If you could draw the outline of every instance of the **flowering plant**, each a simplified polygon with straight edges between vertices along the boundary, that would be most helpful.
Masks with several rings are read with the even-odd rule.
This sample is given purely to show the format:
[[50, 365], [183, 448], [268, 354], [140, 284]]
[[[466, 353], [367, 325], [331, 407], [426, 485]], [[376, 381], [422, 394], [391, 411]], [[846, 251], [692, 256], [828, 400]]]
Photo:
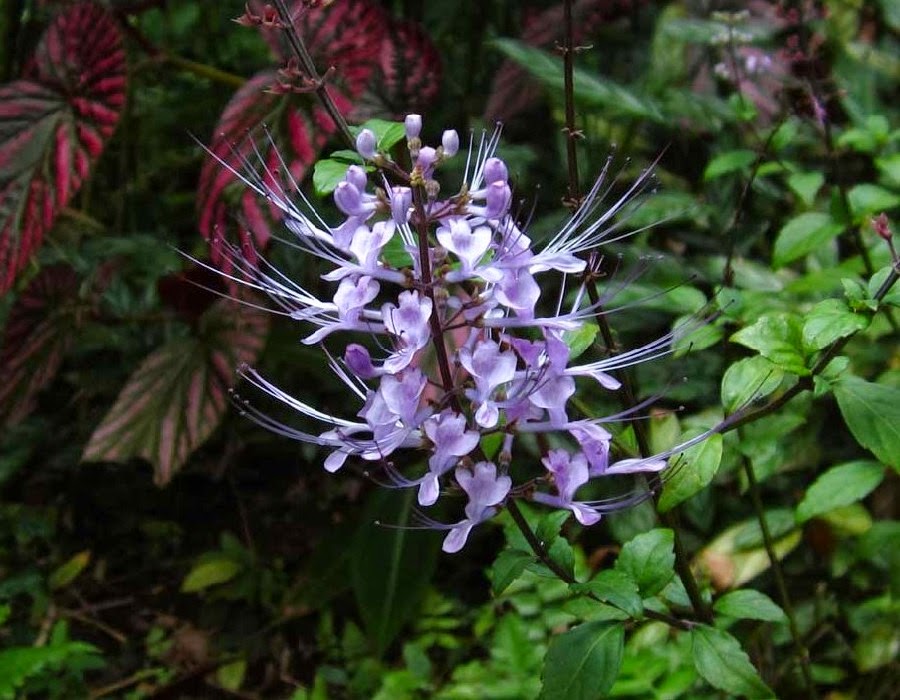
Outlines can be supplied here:
[[[646, 188], [651, 176], [647, 170], [607, 208], [603, 206], [613, 188], [604, 170], [569, 221], [547, 243], [536, 247], [514, 215], [508, 167], [496, 154], [500, 131], [470, 140], [462, 185], [455, 194], [444, 198], [435, 172], [460, 149], [458, 132], [445, 130], [438, 148], [422, 144], [422, 117], [411, 113], [403, 122], [411, 168], [407, 169], [378, 150], [375, 132], [363, 128], [355, 139], [358, 155], [382, 171], [380, 186], [370, 193], [366, 168], [352, 164], [334, 191], [334, 202], [346, 219], [333, 227], [324, 222], [298, 189], [295, 199], [276, 183], [282, 179], [270, 170], [244, 177], [247, 184], [282, 212], [296, 248], [332, 266], [322, 278], [337, 285], [327, 299], [295, 283], [248, 249], [228, 248], [235, 267], [244, 275], [231, 278], [265, 292], [288, 316], [315, 328], [302, 342], [322, 345], [330, 368], [360, 401], [355, 420], [333, 415], [283, 391], [253, 368], [243, 366], [240, 373], [253, 385], [308, 418], [327, 426], [322, 433], [305, 432], [278, 421], [244, 401], [245, 411], [260, 424], [283, 435], [329, 449], [325, 470], [338, 471], [352, 456], [381, 466], [388, 487], [418, 487], [418, 505], [432, 507], [451, 482], [468, 497], [464, 519], [447, 525], [420, 514], [425, 525], [448, 530], [442, 549], [459, 552], [473, 527], [493, 516], [507, 499], [520, 498], [571, 511], [583, 526], [597, 523], [602, 514], [638, 503], [653, 494], [647, 490], [608, 500], [579, 500], [576, 493], [593, 478], [666, 470], [667, 458], [706, 438], [709, 432], [657, 455], [610, 461], [611, 434], [603, 425], [629, 417], [647, 405], [642, 404], [612, 416], [575, 418], [567, 406], [579, 380], [615, 392], [622, 384], [609, 373], [669, 353], [676, 333], [670, 333], [644, 346], [591, 362], [576, 363], [566, 335], [594, 321], [616, 290], [592, 300], [585, 287], [598, 277], [600, 244], [629, 235], [613, 218]], [[542, 449], [544, 472], [516, 485], [508, 474], [517, 441], [539, 435], [545, 447], [556, 433], [565, 436], [568, 446]], [[427, 455], [427, 469], [411, 476], [393, 461], [398, 450], [417, 450]], [[370, 343], [350, 342], [337, 357], [325, 347], [324, 340], [336, 332], [353, 332]], [[500, 453], [490, 459], [481, 445], [490, 434], [500, 436]], [[558, 296], [552, 314], [539, 305], [544, 292]], [[562, 273], [558, 286], [546, 272]]]

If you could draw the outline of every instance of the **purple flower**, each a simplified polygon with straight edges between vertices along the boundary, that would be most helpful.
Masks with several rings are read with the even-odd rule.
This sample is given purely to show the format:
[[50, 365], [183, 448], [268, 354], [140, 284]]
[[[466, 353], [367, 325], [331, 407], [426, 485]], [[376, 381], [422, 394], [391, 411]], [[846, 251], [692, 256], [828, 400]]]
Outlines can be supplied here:
[[461, 467], [456, 470], [455, 475], [456, 481], [467, 495], [469, 500], [465, 508], [466, 518], [452, 526], [443, 543], [443, 550], [448, 553], [458, 552], [465, 544], [472, 528], [493, 516], [496, 511], [495, 507], [505, 499], [510, 490], [512, 483], [509, 476], [498, 476], [496, 467], [492, 462], [478, 462], [471, 471]]
[[538, 502], [555, 507], [568, 509], [572, 511], [578, 521], [583, 525], [589, 526], [599, 521], [601, 517], [600, 513], [590, 506], [584, 503], [574, 501], [575, 492], [588, 481], [590, 477], [586, 458], [583, 453], [577, 453], [573, 456], [563, 449], [556, 449], [549, 452], [541, 461], [547, 468], [557, 489], [558, 495], [554, 496], [549, 494], [538, 492], [534, 494], [533, 499]]
[[[390, 487], [417, 488], [420, 506], [433, 506], [452, 472], [468, 498], [463, 521], [432, 526], [448, 530], [443, 550], [454, 553], [463, 547], [473, 527], [493, 516], [507, 498], [529, 498], [546, 506], [569, 510], [584, 526], [597, 522], [603, 512], [637, 503], [647, 492], [604, 503], [575, 500], [577, 490], [598, 477], [665, 470], [669, 457], [705, 437], [696, 438], [659, 455], [610, 462], [611, 433], [602, 426], [619, 421], [630, 412], [604, 417], [577, 416], [571, 400], [579, 386], [613, 392], [621, 386], [614, 372], [671, 353], [675, 332], [642, 347], [574, 365], [562, 331], [578, 330], [604, 312], [611, 295], [589, 302], [587, 260], [602, 243], [627, 236], [613, 217], [649, 184], [649, 173], [641, 174], [610, 207], [602, 203], [612, 189], [605, 181], [608, 164], [571, 219], [543, 244], [537, 246], [511, 212], [513, 197], [507, 165], [495, 155], [500, 131], [471, 144], [460, 189], [446, 196], [436, 178], [444, 161], [459, 151], [459, 134], [444, 130], [439, 148], [421, 143], [422, 117], [410, 114], [403, 122], [412, 169], [408, 173], [386, 153], [378, 154], [376, 134], [363, 128], [355, 139], [358, 152], [383, 170], [374, 192], [364, 167], [351, 165], [333, 195], [342, 220], [327, 225], [300, 191], [295, 202], [285, 192], [271, 189], [272, 177], [249, 175], [246, 184], [283, 212], [295, 247], [325, 266], [319, 273], [327, 291], [319, 293], [295, 283], [270, 265], [243, 258], [239, 249], [230, 250], [237, 272], [233, 279], [265, 292], [284, 315], [311, 328], [303, 343], [329, 345], [347, 333], [365, 336], [372, 351], [350, 338], [337, 350], [325, 349], [329, 369], [358, 401], [345, 415], [331, 415], [285, 392], [250, 368], [241, 371], [250, 384], [296, 412], [299, 420], [319, 425], [318, 429], [293, 427], [242, 403], [247, 414], [270, 431], [326, 449], [325, 470], [338, 471], [349, 459], [362, 460], [382, 470]], [[550, 450], [541, 457], [545, 473], [530, 451], [516, 447], [518, 437], [541, 433], [571, 447]], [[487, 461], [479, 448], [484, 435], [503, 437], [496, 463]], [[507, 472], [513, 460], [527, 480], [516, 487]], [[410, 477], [407, 471], [427, 461], [427, 472]], [[398, 264], [395, 246], [409, 254], [409, 260]], [[420, 459], [403, 460], [404, 451], [418, 451]]]

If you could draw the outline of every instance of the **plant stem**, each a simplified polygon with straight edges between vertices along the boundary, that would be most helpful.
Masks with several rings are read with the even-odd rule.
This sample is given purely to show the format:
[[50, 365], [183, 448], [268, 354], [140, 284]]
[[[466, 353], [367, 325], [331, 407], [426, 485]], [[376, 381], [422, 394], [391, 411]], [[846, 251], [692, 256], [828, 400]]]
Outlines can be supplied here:
[[[577, 154], [575, 140], [581, 135], [575, 128], [574, 93], [574, 44], [572, 14], [572, 0], [564, 0], [564, 29], [565, 33], [563, 51], [567, 149], [568, 179], [566, 204], [576, 210], [580, 203], [578, 180]], [[698, 584], [694, 576], [679, 534], [677, 516], [674, 512], [658, 513], [662, 523], [673, 531], [676, 570], [684, 586], [697, 617], [704, 622], [712, 622], [712, 613], [704, 601]], [[607, 349], [611, 351], [614, 346], [613, 335], [600, 306], [600, 301], [594, 280], [588, 278], [586, 286], [591, 302], [598, 310], [597, 323]], [[641, 457], [651, 455], [650, 445], [642, 425], [632, 416], [627, 420], [634, 430]], [[626, 410], [636, 405], [635, 395], [627, 372], [619, 372], [622, 383], [621, 400]], [[587, 268], [589, 277], [591, 266], [589, 262]]]
[[817, 700], [818, 696], [815, 687], [810, 668], [810, 660], [809, 653], [803, 642], [796, 619], [795, 613], [785, 580], [782, 568], [774, 547], [774, 542], [766, 519], [759, 487], [751, 461], [745, 458], [743, 462], [743, 468], [748, 480], [749, 490], [753, 507], [759, 522], [764, 544], [775, 578], [782, 606], [788, 619], [790, 633], [793, 640], [798, 661], [799, 661], [807, 696], [812, 700]]
[[299, 60], [308, 77], [316, 86], [314, 90], [317, 97], [331, 118], [342, 137], [351, 149], [355, 149], [355, 140], [343, 115], [337, 107], [327, 90], [326, 81], [320, 76], [312, 59], [296, 29], [284, 0], [276, 0], [276, 5], [280, 20], [284, 27], [285, 34], [292, 49]]
[[566, 200], [566, 204], [573, 209], [577, 208], [580, 203], [580, 197], [578, 183], [577, 151], [575, 141], [581, 135], [575, 128], [574, 89], [574, 45], [572, 11], [572, 0], [564, 0], [564, 30], [565, 34], [563, 48], [565, 111], [566, 123], [565, 127], [568, 174], [568, 182]]

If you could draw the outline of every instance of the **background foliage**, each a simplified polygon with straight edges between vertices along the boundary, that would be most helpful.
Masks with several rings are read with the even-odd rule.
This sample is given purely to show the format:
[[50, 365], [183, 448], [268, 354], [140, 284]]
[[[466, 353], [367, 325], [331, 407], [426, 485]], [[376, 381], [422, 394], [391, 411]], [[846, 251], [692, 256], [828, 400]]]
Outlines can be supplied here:
[[[256, 149], [272, 164], [277, 143], [292, 176], [333, 212], [327, 193], [349, 162], [332, 119], [295, 73], [279, 32], [234, 25], [241, 3], [121, 0], [102, 3], [7, 0], [1, 4], [0, 125], [0, 484], [0, 697], [571, 698], [896, 697], [900, 643], [900, 527], [896, 497], [900, 464], [900, 361], [890, 222], [900, 208], [900, 15], [894, 2], [750, 3], [746, 13], [724, 4], [583, 0], [573, 2], [579, 181], [586, 187], [615, 146], [622, 189], [655, 159], [659, 187], [628, 223], [652, 227], [607, 251], [611, 261], [653, 258], [648, 271], [621, 295], [650, 302], [612, 319], [616, 342], [628, 347], [712, 308], [719, 314], [684, 343], [676, 361], [641, 366], [630, 381], [637, 397], [665, 394], [640, 427], [623, 424], [615, 442], [626, 453], [645, 439], [659, 450], [738, 411], [743, 418], [682, 457], [682, 469], [657, 498], [587, 530], [536, 509], [525, 514], [546, 550], [535, 553], [506, 513], [457, 557], [439, 556], [434, 533], [378, 528], [373, 521], [402, 522], [412, 506], [409, 494], [380, 490], [358, 473], [326, 479], [319, 454], [264, 432], [241, 417], [229, 398], [236, 365], [254, 362], [327, 408], [342, 401], [291, 323], [221, 297], [231, 285], [178, 252], [225, 267], [222, 241], [253, 242], [299, 280], [315, 285], [317, 274], [282, 245], [273, 212], [249, 195], [189, 135], [232, 164]], [[504, 120], [504, 154], [521, 197], [536, 191], [531, 231], [538, 240], [562, 221], [571, 185], [566, 166], [562, 5], [534, 1], [449, 3], [409, 0], [338, 0], [305, 15], [301, 29], [340, 112], [353, 124], [423, 110], [427, 128], [479, 129]], [[619, 410], [589, 392], [576, 398], [588, 414]], [[700, 582], [694, 594], [679, 562]]]

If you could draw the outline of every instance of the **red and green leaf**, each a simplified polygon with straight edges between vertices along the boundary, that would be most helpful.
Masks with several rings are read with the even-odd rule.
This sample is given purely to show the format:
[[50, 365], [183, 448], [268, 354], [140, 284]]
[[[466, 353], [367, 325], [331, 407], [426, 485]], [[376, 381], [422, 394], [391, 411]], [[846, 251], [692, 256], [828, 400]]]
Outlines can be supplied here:
[[125, 100], [125, 56], [118, 28], [109, 13], [93, 3], [81, 3], [68, 8], [56, 17], [43, 36], [22, 79], [0, 87], [0, 293], [9, 289], [18, 273], [41, 243], [60, 209], [66, 205], [88, 175], [90, 166], [99, 156], [118, 120]]
[[[212, 243], [211, 260], [217, 267], [229, 272], [230, 265], [222, 249], [221, 241], [235, 233], [239, 241], [252, 240], [257, 247], [265, 248], [271, 235], [272, 225], [281, 219], [280, 212], [274, 207], [261, 203], [255, 194], [247, 189], [228, 168], [240, 171], [252, 166], [276, 190], [291, 191], [291, 180], [299, 183], [337, 127], [312, 94], [285, 93], [280, 90], [283, 79], [275, 69], [258, 73], [236, 92], [226, 107], [216, 128], [210, 148], [212, 155], [202, 167], [198, 196], [199, 229], [202, 235]], [[354, 110], [354, 102], [370, 79], [386, 24], [386, 16], [377, 4], [368, 0], [337, 0], [328, 7], [303, 8], [300, 1], [294, 3], [296, 26], [321, 74], [333, 67], [328, 84], [329, 93], [341, 114], [348, 115]], [[261, 30], [281, 61], [290, 56], [281, 31]], [[269, 134], [261, 131], [264, 124]]]
[[354, 116], [377, 117], [402, 117], [407, 114], [424, 111], [437, 96], [440, 90], [442, 69], [440, 54], [428, 35], [418, 23], [407, 21], [398, 21], [390, 24], [381, 43], [376, 70], [365, 93], [358, 101]]
[[44, 268], [33, 278], [15, 301], [6, 323], [0, 353], [0, 425], [8, 426], [19, 422], [33, 410], [38, 395], [54, 378], [82, 320], [85, 306], [78, 296], [80, 281], [75, 271], [67, 265], [59, 264]]
[[224, 298], [214, 304], [200, 319], [192, 336], [171, 341], [148, 356], [130, 378], [112, 407], [92, 435], [83, 455], [83, 460], [121, 462], [140, 457], [154, 465], [156, 484], [166, 485], [188, 458], [214, 431], [222, 421], [229, 404], [228, 392], [235, 382], [235, 370], [242, 364], [255, 362], [264, 345], [269, 329], [269, 313]]

